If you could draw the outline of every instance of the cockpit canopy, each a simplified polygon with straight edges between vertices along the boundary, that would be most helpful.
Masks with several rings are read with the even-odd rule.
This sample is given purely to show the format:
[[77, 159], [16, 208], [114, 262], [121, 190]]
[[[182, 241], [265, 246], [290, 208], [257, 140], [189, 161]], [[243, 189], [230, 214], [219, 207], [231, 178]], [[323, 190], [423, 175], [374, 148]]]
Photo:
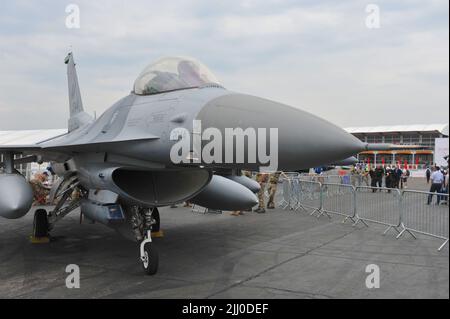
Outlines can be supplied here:
[[139, 76], [135, 82], [134, 87], [134, 93], [138, 95], [149, 95], [183, 89], [204, 87], [209, 85], [221, 87], [220, 83], [208, 68], [199, 62], [191, 58], [179, 57], [167, 57], [161, 59], [145, 68], [143, 72]]

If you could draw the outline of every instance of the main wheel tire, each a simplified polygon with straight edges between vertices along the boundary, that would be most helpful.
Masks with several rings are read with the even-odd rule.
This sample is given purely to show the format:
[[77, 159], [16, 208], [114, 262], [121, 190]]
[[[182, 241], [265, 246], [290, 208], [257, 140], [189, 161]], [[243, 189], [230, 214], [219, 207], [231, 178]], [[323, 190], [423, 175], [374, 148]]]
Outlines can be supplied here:
[[37, 209], [39, 210], [36, 210], [34, 215], [33, 230], [33, 236], [37, 238], [48, 237], [49, 233], [48, 215], [46, 210], [42, 209]]
[[157, 207], [156, 206], [153, 210], [152, 216], [154, 219], [156, 223], [152, 225], [152, 232], [159, 232], [160, 230], [160, 216], [159, 211]]
[[147, 275], [154, 275], [157, 273], [159, 264], [159, 254], [155, 247], [152, 243], [146, 243], [144, 247], [144, 255], [146, 259], [146, 260], [142, 262], [142, 264], [144, 271]]

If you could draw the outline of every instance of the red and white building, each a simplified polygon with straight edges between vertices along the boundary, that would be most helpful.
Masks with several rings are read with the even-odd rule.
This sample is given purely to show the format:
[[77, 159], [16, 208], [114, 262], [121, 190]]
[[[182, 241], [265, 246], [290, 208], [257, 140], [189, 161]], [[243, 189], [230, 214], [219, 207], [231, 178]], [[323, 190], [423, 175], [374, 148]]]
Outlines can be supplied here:
[[416, 145], [422, 147], [418, 149], [416, 148], [392, 151], [369, 151], [358, 154], [358, 161], [373, 164], [391, 165], [394, 164], [408, 165], [409, 168], [416, 169], [420, 169], [435, 162], [435, 151], [436, 139], [441, 138], [448, 138], [449, 134], [449, 124], [409, 125], [382, 126], [366, 127], [350, 127], [345, 129], [363, 142], [370, 143], [389, 143], [403, 145]]

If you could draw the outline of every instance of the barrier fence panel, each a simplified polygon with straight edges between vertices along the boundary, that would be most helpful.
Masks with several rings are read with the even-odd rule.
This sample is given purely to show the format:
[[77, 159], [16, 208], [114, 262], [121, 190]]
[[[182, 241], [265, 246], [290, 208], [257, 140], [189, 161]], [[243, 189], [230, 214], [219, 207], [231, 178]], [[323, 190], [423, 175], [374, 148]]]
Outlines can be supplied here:
[[385, 235], [390, 229], [393, 229], [399, 233], [401, 232], [397, 229], [401, 226], [401, 213], [402, 197], [401, 192], [397, 189], [378, 188], [361, 186], [355, 188], [355, 198], [356, 220], [354, 224], [355, 226], [360, 222], [367, 226], [367, 222], [374, 223], [387, 226], [387, 228], [384, 232]]
[[319, 218], [323, 213], [322, 208], [322, 194], [321, 187], [322, 189], [321, 183], [312, 181], [306, 181], [297, 179], [296, 188], [297, 186], [297, 199], [298, 203], [297, 205], [297, 209], [300, 208], [304, 210], [304, 211], [308, 211], [308, 208], [314, 210], [311, 212], [311, 216], [317, 213]]
[[282, 172], [282, 177], [290, 179], [300, 177], [298, 176], [302, 175], [296, 172]]
[[326, 182], [332, 184], [342, 184], [342, 176], [336, 175], [328, 175], [327, 178]]
[[340, 215], [345, 217], [343, 223], [349, 220], [355, 222], [356, 211], [355, 202], [355, 190], [354, 186], [339, 184], [326, 183], [322, 185], [322, 210], [327, 213], [332, 214]]
[[[279, 206], [284, 209], [286, 208], [289, 203], [289, 182], [287, 179], [283, 178], [282, 178], [280, 180], [282, 186], [281, 189], [281, 199], [278, 203], [278, 207]], [[276, 189], [279, 190], [280, 190], [280, 188]]]
[[444, 240], [444, 243], [439, 247], [439, 251], [449, 242], [449, 221], [448, 194], [441, 194], [418, 191], [406, 190], [403, 192], [402, 213], [402, 230], [396, 238], [400, 238], [405, 232], [408, 232], [415, 237], [414, 232]]
[[298, 199], [296, 188], [295, 184], [296, 184], [298, 179], [296, 178], [289, 178], [283, 177], [281, 180], [283, 186], [282, 187], [283, 192], [281, 202], [280, 200], [279, 207], [280, 205], [283, 209], [287, 209], [293, 210], [297, 209]]

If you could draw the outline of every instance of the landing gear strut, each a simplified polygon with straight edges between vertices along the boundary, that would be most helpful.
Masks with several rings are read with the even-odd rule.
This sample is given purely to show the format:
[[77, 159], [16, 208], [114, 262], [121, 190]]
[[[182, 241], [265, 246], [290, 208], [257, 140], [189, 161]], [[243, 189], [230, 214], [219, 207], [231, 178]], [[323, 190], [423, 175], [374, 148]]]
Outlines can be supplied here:
[[158, 208], [144, 208], [137, 206], [132, 206], [131, 209], [132, 214], [131, 221], [137, 242], [140, 242], [140, 258], [144, 271], [148, 275], [153, 275], [157, 273], [159, 262], [159, 255], [152, 241], [152, 233], [160, 232], [160, 218]]
[[[56, 205], [54, 209], [49, 213], [44, 209], [38, 209], [35, 211], [31, 241], [33, 243], [49, 243], [50, 232], [58, 221], [60, 220], [80, 206], [81, 200], [86, 195], [84, 189], [78, 188], [79, 184], [77, 177], [74, 175], [69, 175], [60, 180], [50, 192], [50, 203], [55, 203]], [[72, 199], [72, 195], [77, 188], [80, 194], [79, 198]]]

